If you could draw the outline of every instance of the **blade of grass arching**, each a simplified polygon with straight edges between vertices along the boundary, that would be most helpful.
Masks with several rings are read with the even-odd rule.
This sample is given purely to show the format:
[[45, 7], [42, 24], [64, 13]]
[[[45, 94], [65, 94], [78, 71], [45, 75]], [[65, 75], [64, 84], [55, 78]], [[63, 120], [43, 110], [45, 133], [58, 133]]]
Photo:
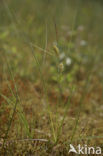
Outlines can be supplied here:
[[[9, 61], [8, 60], [6, 56], [5, 55], [5, 59], [8, 67], [8, 70], [12, 80], [13, 80], [13, 82], [15, 90], [16, 93], [15, 94], [10, 86], [9, 84], [9, 90], [10, 88], [11, 92], [15, 99], [17, 98], [18, 100], [18, 104], [20, 105], [18, 105], [20, 109], [21, 107], [22, 114], [21, 112], [22, 116], [24, 116], [23, 113], [23, 111], [21, 105], [21, 100], [19, 96], [16, 82], [14, 78], [14, 76], [10, 67]], [[24, 122], [25, 120], [24, 124], [24, 126], [26, 122], [26, 125], [28, 125], [27, 122], [26, 117], [24, 117]], [[30, 126], [25, 126], [28, 127]], [[29, 135], [30, 137], [30, 134]]]
[[48, 56], [53, 56], [53, 52], [51, 52], [38, 46], [39, 45], [35, 45], [34, 43], [26, 41], [27, 44], [29, 44], [29, 46], [32, 45], [32, 47], [37, 48], [39, 50], [45, 52], [43, 53], [50, 55]]
[[[30, 133], [29, 132], [29, 126], [24, 113], [23, 111], [23, 107], [22, 109], [20, 102], [21, 103], [20, 99], [18, 102], [18, 109], [17, 113], [19, 117], [21, 123], [24, 125], [26, 134], [30, 137], [31, 137]], [[9, 88], [11, 92], [14, 99], [14, 103], [15, 101], [15, 95], [13, 91], [9, 85]], [[13, 101], [12, 100], [12, 102], [13, 102]]]
[[[22, 109], [21, 111], [18, 107], [19, 110], [18, 110], [15, 112], [19, 114], [19, 117], [20, 121], [23, 121], [23, 123], [26, 128], [26, 132], [28, 135], [29, 137], [29, 134], [27, 130], [28, 129], [28, 125], [24, 117], [23, 113]], [[16, 99], [14, 99], [14, 101], [11, 100], [7, 97], [1, 93], [0, 92], [0, 96], [5, 99], [6, 102], [10, 105], [15, 107], [15, 103]], [[15, 97], [14, 96], [14, 98], [15, 98]]]
[[[12, 90], [12, 92], [17, 102], [16, 103], [15, 111], [16, 111], [17, 105], [18, 104], [22, 103], [21, 102], [18, 92], [17, 86], [15, 80], [11, 69], [7, 58], [5, 55], [5, 58], [7, 65], [9, 73], [14, 84], [15, 92], [17, 93], [14, 94]], [[28, 131], [29, 138], [30, 136], [29, 131], [27, 129], [27, 127], [30, 127], [28, 126], [27, 125], [28, 125], [26, 119], [27, 118], [25, 118], [23, 113], [22, 113], [24, 124], [25, 126], [26, 124], [26, 132], [27, 131]]]
[[[15, 90], [16, 90], [16, 102], [15, 102], [15, 105], [14, 105], [13, 112], [6, 131], [6, 133], [4, 138], [4, 141], [3, 141], [3, 149], [4, 149], [5, 141], [7, 139], [10, 128], [12, 124], [12, 122], [16, 111], [17, 105], [18, 104], [17, 88], [15, 87]], [[8, 66], [9, 71], [14, 82], [14, 78], [10, 70], [10, 67], [9, 67], [7, 59], [6, 59], [6, 62], [7, 62], [7, 66]], [[4, 150], [5, 153], [6, 151]], [[6, 58], [6, 57], [5, 57]]]
[[[20, 104], [20, 99], [18, 102], [18, 109], [17, 114], [20, 114], [18, 115], [20, 120], [23, 124], [25, 128], [26, 134], [28, 134], [29, 137], [30, 135], [28, 129], [29, 129], [27, 120], [26, 119], [22, 108]], [[9, 84], [8, 82], [8, 88], [9, 88], [12, 95], [14, 99], [14, 101], [12, 101], [8, 98], [2, 94], [0, 95], [8, 102], [9, 102], [10, 105], [12, 102], [13, 106], [16, 100], [15, 94]]]

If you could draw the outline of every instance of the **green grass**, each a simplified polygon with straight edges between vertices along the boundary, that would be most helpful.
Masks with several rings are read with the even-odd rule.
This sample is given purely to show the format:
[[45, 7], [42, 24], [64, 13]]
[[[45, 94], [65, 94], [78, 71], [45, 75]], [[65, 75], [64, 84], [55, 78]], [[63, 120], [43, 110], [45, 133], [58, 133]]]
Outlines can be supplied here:
[[13, 0], [3, 1], [0, 2], [0, 82], [0, 155], [12, 156], [17, 155], [32, 155], [39, 156], [43, 155], [68, 156], [73, 154], [68, 154], [70, 143], [76, 146], [79, 144], [83, 145], [86, 144], [90, 146], [100, 146], [103, 150], [103, 128], [102, 124], [103, 120], [103, 79], [102, 81], [103, 75], [102, 63], [103, 57], [102, 51], [103, 29], [103, 19], [102, 21], [103, 8], [101, 0], [88, 0], [84, 1], [80, 0], [68, 1], [54, 0], [50, 1], [46, 0], [33, 0], [27, 1]]

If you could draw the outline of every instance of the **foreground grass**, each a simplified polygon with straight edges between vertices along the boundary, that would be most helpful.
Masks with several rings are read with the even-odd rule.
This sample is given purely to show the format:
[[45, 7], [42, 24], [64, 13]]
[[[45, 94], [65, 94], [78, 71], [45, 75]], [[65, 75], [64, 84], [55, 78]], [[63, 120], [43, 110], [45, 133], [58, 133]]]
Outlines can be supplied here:
[[[63, 6], [59, 4], [59, 1], [48, 3], [47, 2], [37, 1], [26, 2], [25, 6], [18, 13], [18, 8], [21, 2], [15, 0], [8, 3], [3, 2], [1, 9], [1, 13], [6, 13], [6, 16], [2, 14], [0, 15], [3, 19], [3, 23], [1, 23], [0, 50], [0, 64], [0, 113], [0, 155], [7, 155], [50, 155], [63, 156], [68, 155], [69, 145], [71, 142], [75, 146], [79, 144], [83, 145], [86, 144], [92, 146], [99, 146], [103, 149], [103, 128], [102, 124], [103, 120], [103, 108], [102, 104], [103, 100], [102, 63], [102, 48], [101, 46], [102, 24], [95, 25], [101, 21], [101, 16], [96, 14], [98, 10], [101, 15], [102, 11], [101, 2], [88, 2], [84, 3], [78, 2], [63, 2]], [[87, 8], [91, 5], [95, 7], [93, 11]], [[43, 15], [38, 12], [37, 8], [42, 10]], [[65, 14], [68, 14], [69, 21], [67, 21]], [[49, 17], [54, 17], [52, 22]], [[42, 21], [46, 18], [45, 25]], [[35, 15], [33, 16], [33, 10], [35, 10]], [[82, 15], [85, 15], [85, 21]], [[87, 17], [89, 13], [91, 17]], [[48, 9], [45, 10], [45, 5]], [[49, 9], [49, 15], [47, 13]]]

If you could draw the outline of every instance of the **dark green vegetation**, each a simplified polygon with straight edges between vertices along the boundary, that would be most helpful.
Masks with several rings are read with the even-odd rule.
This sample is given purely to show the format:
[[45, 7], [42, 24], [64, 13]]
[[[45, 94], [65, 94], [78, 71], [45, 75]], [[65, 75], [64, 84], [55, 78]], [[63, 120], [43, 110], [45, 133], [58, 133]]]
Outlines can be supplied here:
[[[100, 0], [25, 0], [2, 0], [0, 3], [0, 156], [6, 155], [7, 156], [24, 156], [28, 156], [32, 155], [39, 156], [65, 156], [73, 154], [68, 154], [69, 145], [71, 142], [75, 146], [79, 144], [83, 145], [86, 144], [90, 146], [99, 146], [103, 149], [103, 45], [103, 2]], [[42, 140], [36, 140], [38, 139], [44, 139]]]

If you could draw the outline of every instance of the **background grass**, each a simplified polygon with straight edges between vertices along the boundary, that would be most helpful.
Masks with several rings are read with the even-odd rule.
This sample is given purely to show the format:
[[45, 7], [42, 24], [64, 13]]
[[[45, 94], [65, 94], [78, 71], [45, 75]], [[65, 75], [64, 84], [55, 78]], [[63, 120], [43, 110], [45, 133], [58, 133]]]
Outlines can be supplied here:
[[103, 2], [100, 0], [85, 0], [87, 1], [77, 0], [72, 1], [70, 0], [26, 0], [28, 1], [20, 0], [8, 0], [6, 1], [2, 0], [0, 3], [0, 154], [9, 156], [14, 155], [45, 155], [66, 156], [68, 155], [69, 145], [71, 142], [75, 146], [79, 144], [83, 145], [86, 144], [89, 146], [99, 146], [103, 149], [103, 79], [103, 67], [102, 63], [103, 57], [102, 47], [103, 33], [103, 22], [102, 18], [103, 12]]

